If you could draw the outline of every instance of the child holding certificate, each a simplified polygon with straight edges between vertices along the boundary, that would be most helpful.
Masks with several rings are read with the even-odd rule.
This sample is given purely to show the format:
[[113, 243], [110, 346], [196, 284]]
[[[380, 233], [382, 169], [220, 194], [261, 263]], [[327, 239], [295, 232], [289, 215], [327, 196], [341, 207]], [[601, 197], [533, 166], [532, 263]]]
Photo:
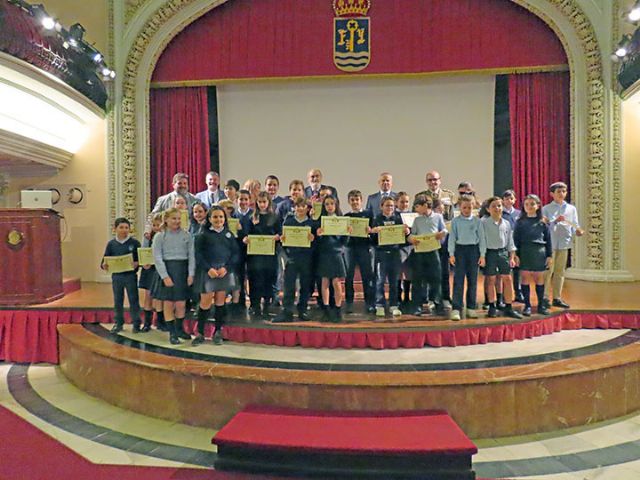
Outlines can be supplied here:
[[198, 334], [191, 344], [197, 346], [204, 342], [204, 329], [212, 304], [215, 304], [214, 318], [215, 324], [213, 339], [214, 344], [219, 345], [223, 343], [222, 329], [225, 313], [225, 302], [227, 293], [235, 288], [235, 277], [234, 273], [239, 256], [239, 248], [236, 240], [226, 226], [227, 219], [225, 210], [219, 206], [211, 206], [205, 224], [195, 239], [195, 254], [198, 267], [198, 276], [195, 284], [200, 296], [200, 300], [197, 321]]
[[[250, 297], [250, 314], [255, 317], [263, 316], [268, 317], [273, 295], [272, 289], [277, 277], [277, 257], [275, 253], [271, 255], [248, 255], [248, 270]], [[281, 225], [276, 214], [273, 212], [271, 196], [267, 192], [263, 191], [257, 194], [256, 201], [256, 207], [247, 226], [247, 236], [243, 240], [248, 246], [250, 242], [250, 235], [268, 235], [275, 236], [278, 242], [281, 231]]]
[[[414, 202], [414, 209], [419, 215], [415, 219], [411, 228], [411, 233], [409, 240], [414, 246], [414, 309], [413, 314], [418, 316], [422, 314], [422, 305], [427, 296], [427, 287], [433, 294], [436, 315], [444, 315], [441, 291], [441, 266], [439, 254], [440, 242], [446, 236], [447, 232], [442, 215], [434, 212], [432, 208], [433, 202], [431, 198], [426, 196], [418, 196]], [[433, 248], [423, 249], [422, 243], [433, 242]]]
[[286, 254], [286, 263], [284, 269], [284, 282], [283, 311], [272, 322], [291, 322], [293, 318], [293, 310], [296, 285], [296, 280], [299, 279], [300, 288], [297, 309], [299, 320], [308, 321], [307, 307], [312, 276], [312, 247], [292, 246], [287, 246], [287, 233], [288, 227], [308, 229], [307, 240], [312, 243], [315, 237], [317, 223], [308, 217], [309, 203], [302, 195], [294, 200], [295, 213], [286, 217], [283, 227], [282, 243]]
[[179, 338], [190, 339], [190, 335], [183, 331], [182, 324], [185, 316], [186, 300], [189, 295], [189, 287], [193, 284], [195, 269], [194, 245], [192, 236], [181, 227], [181, 214], [180, 210], [173, 208], [165, 211], [163, 215], [164, 230], [156, 235], [153, 240], [152, 247], [156, 268], [161, 280], [160, 282], [155, 282], [152, 293], [155, 298], [162, 300], [165, 320], [169, 328], [170, 338], [170, 344], [180, 344]]
[[373, 269], [373, 255], [370, 237], [372, 217], [370, 211], [363, 209], [363, 202], [362, 193], [358, 190], [351, 190], [348, 194], [348, 201], [351, 207], [352, 211], [344, 215], [354, 218], [365, 219], [368, 223], [365, 237], [357, 237], [355, 230], [348, 241], [346, 251], [347, 274], [345, 284], [346, 308], [347, 313], [353, 312], [354, 290], [353, 284], [356, 266], [359, 269], [362, 282], [365, 303], [368, 313], [375, 313], [375, 293]]
[[126, 291], [130, 306], [130, 313], [133, 325], [133, 333], [140, 333], [140, 311], [136, 271], [138, 267], [138, 258], [137, 249], [141, 246], [137, 239], [130, 236], [130, 222], [125, 218], [121, 217], [116, 219], [114, 225], [115, 237], [107, 243], [101, 265], [102, 270], [110, 272], [110, 258], [116, 257], [131, 256], [130, 263], [130, 270], [125, 267], [119, 272], [111, 271], [111, 275], [114, 300], [115, 324], [111, 330], [112, 333], [117, 333], [123, 329], [124, 319], [124, 295]]
[[[246, 247], [242, 240], [242, 233], [243, 228], [237, 215], [234, 203], [227, 199], [222, 199], [218, 205], [223, 208], [226, 214], [227, 222], [227, 227], [231, 233], [235, 236], [235, 240], [238, 246], [238, 260], [234, 266], [234, 272], [236, 280], [235, 285], [231, 292], [231, 304], [228, 312], [232, 315], [242, 315], [244, 303], [240, 303], [241, 287], [241, 283], [244, 282], [246, 265]], [[232, 220], [238, 223], [235, 232], [231, 225]]]
[[[342, 320], [342, 314], [341, 309], [343, 297], [342, 283], [346, 275], [346, 266], [344, 256], [344, 249], [349, 237], [345, 235], [326, 235], [322, 227], [317, 229], [318, 239], [317, 245], [318, 253], [317, 275], [321, 278], [321, 292], [323, 315], [324, 319], [329, 321], [338, 322]], [[342, 216], [336, 198], [331, 195], [326, 195], [323, 200], [320, 218], [325, 217]], [[330, 309], [330, 284], [333, 288], [335, 309]]]
[[521, 289], [524, 299], [524, 308], [522, 312], [524, 316], [531, 316], [530, 289], [530, 282], [534, 282], [538, 302], [537, 307], [537, 313], [544, 315], [549, 313], [544, 297], [544, 282], [545, 271], [552, 266], [553, 256], [550, 232], [547, 224], [542, 220], [541, 201], [536, 195], [530, 194], [525, 197], [523, 205], [524, 209], [517, 221], [514, 231], [514, 243], [517, 250], [517, 262], [520, 266], [522, 277]]
[[[398, 301], [401, 305], [401, 309], [410, 307], [411, 276], [412, 270], [411, 266], [412, 260], [413, 247], [411, 243], [407, 241], [406, 244], [400, 247], [400, 257], [401, 263], [400, 278], [398, 286]], [[404, 191], [400, 191], [396, 197], [396, 212], [402, 216], [402, 214], [412, 213], [409, 194]]]
[[[460, 196], [458, 204], [460, 215], [454, 218], [451, 224], [448, 241], [448, 251], [450, 255], [450, 263], [454, 268], [454, 278], [452, 310], [449, 317], [452, 320], [459, 320], [463, 317], [470, 318], [477, 318], [476, 310], [477, 306], [477, 288], [478, 266], [483, 267], [485, 263], [486, 245], [483, 229], [479, 217], [473, 215], [474, 198], [465, 196]], [[466, 314], [463, 305], [465, 277], [467, 282], [466, 305]]]
[[[399, 309], [398, 302], [398, 282], [400, 278], [400, 270], [401, 266], [400, 253], [400, 248], [405, 242], [382, 245], [380, 245], [379, 238], [381, 227], [397, 225], [404, 225], [401, 216], [395, 212], [395, 203], [393, 198], [386, 197], [381, 200], [381, 213], [374, 218], [372, 224], [372, 241], [375, 245], [376, 302], [376, 316], [385, 317], [385, 307], [387, 303], [385, 297], [385, 282], [388, 282], [389, 288], [389, 294], [390, 312], [392, 316], [400, 316], [403, 312]], [[405, 233], [409, 232], [409, 228], [405, 226]]]
[[[166, 331], [166, 327], [162, 310], [162, 302], [154, 299], [151, 293], [153, 282], [156, 281], [157, 273], [154, 265], [150, 264], [143, 264], [138, 284], [138, 288], [143, 290], [144, 296], [143, 300], [144, 318], [144, 323], [141, 331], [146, 332], [150, 331], [154, 309], [156, 312], [156, 322], [157, 328]], [[162, 218], [162, 213], [157, 213], [152, 216], [152, 223], [150, 235], [144, 237], [142, 244], [142, 248], [150, 248], [154, 236], [161, 231], [163, 223]]]

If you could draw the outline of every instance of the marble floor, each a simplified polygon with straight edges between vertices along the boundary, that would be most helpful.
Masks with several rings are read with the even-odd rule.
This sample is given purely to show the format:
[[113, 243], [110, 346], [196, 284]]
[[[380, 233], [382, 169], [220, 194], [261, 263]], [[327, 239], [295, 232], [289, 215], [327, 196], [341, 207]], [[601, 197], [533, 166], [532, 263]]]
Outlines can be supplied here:
[[[88, 395], [71, 384], [55, 365], [23, 365], [0, 363], [0, 403], [40, 429], [95, 463], [186, 466], [208, 468], [215, 459], [215, 448], [210, 441], [216, 430], [188, 426], [155, 419], [120, 409]], [[474, 458], [474, 468], [480, 477], [573, 480], [597, 479], [634, 480], [640, 478], [640, 412], [616, 420], [554, 432], [520, 437], [489, 439], [474, 439], [480, 450]], [[474, 361], [500, 361], [568, 353], [603, 347], [628, 336], [627, 330], [580, 330], [556, 334], [518, 342], [435, 349], [409, 349], [400, 351], [283, 349], [265, 346], [253, 346], [228, 343], [216, 347], [209, 343], [196, 348], [185, 344], [179, 348], [183, 350], [197, 350], [199, 354], [261, 360], [275, 359], [313, 364], [339, 363], [382, 365], [390, 363], [436, 365]], [[165, 336], [157, 331], [145, 335], [145, 343], [166, 346]], [[133, 336], [125, 331], [124, 337]]]

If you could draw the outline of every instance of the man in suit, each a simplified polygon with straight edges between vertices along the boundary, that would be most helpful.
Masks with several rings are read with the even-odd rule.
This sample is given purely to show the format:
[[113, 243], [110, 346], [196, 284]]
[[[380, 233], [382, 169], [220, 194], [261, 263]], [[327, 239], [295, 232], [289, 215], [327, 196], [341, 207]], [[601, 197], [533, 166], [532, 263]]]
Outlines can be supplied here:
[[420, 192], [415, 195], [416, 198], [421, 195], [440, 200], [444, 208], [444, 219], [448, 221], [453, 219], [453, 207], [457, 200], [457, 198], [454, 192], [448, 189], [441, 187], [441, 178], [439, 172], [435, 171], [429, 171], [426, 175], [426, 179], [427, 189]]
[[311, 169], [308, 173], [307, 177], [308, 185], [305, 189], [304, 193], [306, 198], [318, 198], [320, 192], [323, 188], [327, 188], [331, 190], [333, 196], [338, 200], [338, 193], [336, 189], [332, 186], [323, 185], [322, 180], [323, 176], [321, 171], [318, 169]]
[[196, 194], [195, 196], [200, 202], [204, 204], [207, 209], [216, 204], [221, 200], [226, 198], [223, 190], [219, 188], [220, 184], [220, 177], [218, 173], [219, 172], [211, 171], [207, 173], [206, 178], [207, 189]]
[[384, 172], [380, 174], [378, 182], [379, 187], [379, 191], [368, 196], [366, 206], [366, 210], [369, 210], [374, 218], [381, 213], [381, 209], [380, 204], [382, 199], [389, 197], [395, 201], [397, 194], [391, 190], [393, 182], [392, 175], [388, 172]]
[[182, 196], [186, 201], [190, 211], [193, 205], [193, 204], [197, 202], [197, 198], [188, 191], [188, 182], [189, 178], [187, 174], [183, 173], [176, 173], [172, 179], [173, 191], [158, 198], [156, 203], [151, 213], [158, 213], [173, 207], [176, 196]]

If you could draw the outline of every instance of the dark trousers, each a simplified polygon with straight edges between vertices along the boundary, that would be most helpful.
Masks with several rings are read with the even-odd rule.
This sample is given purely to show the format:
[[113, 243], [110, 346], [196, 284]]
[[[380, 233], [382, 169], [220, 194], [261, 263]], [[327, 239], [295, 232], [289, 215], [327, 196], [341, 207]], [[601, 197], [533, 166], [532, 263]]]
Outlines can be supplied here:
[[242, 253], [240, 257], [240, 261], [238, 265], [237, 270], [238, 283], [240, 287], [239, 303], [244, 306], [246, 306], [246, 290], [245, 281], [247, 278], [247, 258], [245, 253]]
[[477, 292], [478, 262], [480, 255], [478, 245], [462, 245], [456, 244], [455, 249], [454, 288], [452, 308], [461, 312], [464, 306], [463, 302], [465, 278], [467, 282], [466, 307], [470, 309], [477, 309]]
[[112, 287], [114, 300], [115, 322], [121, 325], [124, 323], [124, 299], [125, 289], [129, 301], [131, 318], [134, 325], [140, 325], [140, 309], [138, 292], [137, 277], [133, 271], [121, 274], [112, 274]]
[[371, 247], [367, 245], [360, 246], [351, 246], [346, 249], [346, 253], [347, 273], [345, 283], [345, 297], [346, 303], [353, 303], [354, 299], [354, 278], [356, 267], [359, 267], [365, 302], [367, 306], [373, 306], [375, 302], [375, 297], [373, 267], [373, 259]]
[[400, 277], [401, 262], [400, 258], [400, 254], [398, 250], [387, 251], [381, 250], [376, 250], [375, 255], [376, 279], [376, 306], [386, 306], [385, 293], [385, 281], [387, 281], [389, 286], [389, 299], [393, 306], [397, 303], [398, 295], [398, 281]]
[[253, 266], [249, 263], [248, 270], [249, 285], [250, 291], [250, 302], [252, 307], [259, 307], [261, 299], [264, 299], [265, 304], [270, 304], [273, 296], [273, 285], [277, 277], [277, 271], [276, 264], [274, 261], [272, 266], [263, 264], [259, 266]]
[[439, 255], [441, 267], [441, 287], [442, 299], [445, 300], [451, 301], [450, 275], [449, 260], [449, 255], [446, 241], [445, 244], [439, 250]]
[[305, 312], [307, 307], [312, 276], [311, 257], [306, 258], [288, 258], [284, 271], [284, 285], [283, 304], [285, 312], [292, 313], [293, 309], [296, 289], [296, 281], [299, 277], [300, 286], [299, 293], [298, 307], [297, 305], [298, 312]]
[[439, 251], [414, 253], [413, 257], [414, 271], [412, 282], [414, 287], [414, 302], [416, 302], [417, 306], [421, 306], [424, 301], [427, 297], [427, 291], [436, 305], [441, 305], [442, 301], [442, 289], [441, 285], [442, 277], [441, 261]]

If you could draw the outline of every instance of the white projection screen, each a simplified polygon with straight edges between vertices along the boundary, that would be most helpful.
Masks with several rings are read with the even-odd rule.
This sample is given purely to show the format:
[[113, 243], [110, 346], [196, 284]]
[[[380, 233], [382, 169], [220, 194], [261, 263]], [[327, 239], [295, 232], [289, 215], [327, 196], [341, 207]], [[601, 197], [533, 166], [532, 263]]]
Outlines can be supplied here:
[[278, 175], [281, 185], [280, 194], [285, 195], [290, 180], [298, 178], [306, 182], [306, 172], [315, 166], [321, 169], [326, 183], [336, 187], [344, 204], [347, 192], [355, 188], [361, 190], [365, 196], [376, 191], [379, 172], [387, 171], [393, 174], [395, 191], [406, 190], [412, 195], [425, 188], [425, 172], [437, 169], [441, 174], [444, 186], [454, 190], [462, 179], [471, 181], [482, 199], [492, 194], [493, 186], [494, 77], [485, 75], [463, 75], [432, 78], [393, 78], [230, 83], [217, 87], [220, 146], [220, 169], [223, 180], [235, 178], [242, 184], [248, 177], [263, 180], [268, 173]]

